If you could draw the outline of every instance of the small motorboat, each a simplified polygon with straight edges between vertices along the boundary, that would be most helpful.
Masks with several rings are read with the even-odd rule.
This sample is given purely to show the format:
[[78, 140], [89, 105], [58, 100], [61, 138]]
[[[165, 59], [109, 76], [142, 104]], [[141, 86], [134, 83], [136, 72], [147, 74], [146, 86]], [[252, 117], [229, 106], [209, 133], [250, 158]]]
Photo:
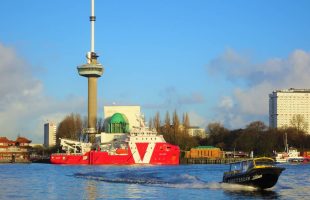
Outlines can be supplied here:
[[262, 189], [272, 188], [277, 182], [280, 175], [285, 168], [276, 166], [275, 162], [272, 158], [264, 157], [260, 158], [255, 158], [242, 161], [238, 162], [230, 163], [230, 170], [224, 173], [223, 178], [223, 183], [233, 183], [252, 186]]

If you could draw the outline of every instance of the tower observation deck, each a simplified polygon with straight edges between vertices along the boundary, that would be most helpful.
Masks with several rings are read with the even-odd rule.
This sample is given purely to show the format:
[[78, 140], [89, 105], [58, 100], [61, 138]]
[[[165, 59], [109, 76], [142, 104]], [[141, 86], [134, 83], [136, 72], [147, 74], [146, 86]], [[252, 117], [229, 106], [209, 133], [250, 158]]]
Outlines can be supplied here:
[[97, 117], [97, 77], [98, 79], [102, 75], [104, 70], [103, 65], [102, 65], [97, 61], [98, 56], [95, 52], [94, 28], [96, 28], [94, 26], [96, 18], [94, 12], [94, 0], [91, 0], [91, 14], [90, 18], [91, 28], [91, 51], [87, 53], [86, 57], [87, 59], [87, 63], [79, 66], [77, 68], [79, 75], [82, 76], [86, 77], [88, 80], [88, 127], [86, 131], [89, 135], [90, 141], [93, 142], [94, 137], [92, 137], [92, 135], [97, 133], [96, 129]]

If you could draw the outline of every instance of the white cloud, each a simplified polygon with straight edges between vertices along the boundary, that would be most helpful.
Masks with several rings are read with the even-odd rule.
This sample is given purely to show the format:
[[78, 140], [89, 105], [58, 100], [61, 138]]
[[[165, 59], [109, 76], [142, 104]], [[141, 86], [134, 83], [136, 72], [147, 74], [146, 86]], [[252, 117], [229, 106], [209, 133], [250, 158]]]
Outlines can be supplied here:
[[222, 97], [222, 98], [219, 103], [219, 107], [222, 109], [227, 110], [231, 109], [233, 106], [233, 101], [231, 97], [229, 96], [226, 96]]
[[75, 111], [80, 111], [81, 107], [84, 107], [85, 103], [83, 99], [75, 97], [61, 101], [45, 95], [43, 83], [32, 75], [32, 69], [30, 64], [19, 58], [19, 57], [13, 48], [6, 47], [0, 43], [0, 78], [1, 82], [0, 87], [0, 125], [1, 129], [0, 136], [5, 136], [13, 140], [18, 135], [24, 136], [36, 143], [43, 143], [43, 123], [47, 120], [51, 120], [58, 122], [66, 115]]
[[188, 111], [188, 115], [190, 120], [190, 125], [193, 126], [198, 126], [202, 128], [205, 128], [207, 125], [207, 121], [205, 117], [201, 116], [197, 113], [194, 111], [190, 111], [189, 113]]
[[[222, 75], [229, 81], [236, 85], [230, 96], [225, 97], [219, 101], [218, 109], [218, 113], [225, 112], [225, 116], [221, 114], [218, 114], [219, 119], [224, 121], [226, 125], [236, 128], [236, 124], [242, 127], [243, 126], [251, 121], [264, 119], [267, 124], [269, 106], [268, 105], [269, 99], [268, 94], [277, 89], [296, 88], [309, 88], [310, 84], [309, 73], [310, 75], [310, 52], [306, 52], [302, 50], [295, 50], [286, 58], [272, 58], [261, 63], [253, 63], [247, 56], [240, 55], [231, 49], [229, 49], [208, 65], [209, 72], [210, 72]], [[242, 81], [243, 86], [239, 85]]]
[[265, 83], [265, 81], [248, 89], [246, 89], [236, 88], [233, 94], [234, 98], [239, 103], [237, 103], [239, 110], [239, 112], [243, 114], [258, 115], [264, 115], [268, 114], [269, 105], [269, 99], [268, 94], [272, 92], [274, 88], [270, 83], [266, 81]]
[[168, 87], [160, 91], [159, 95], [162, 100], [161, 102], [152, 103], [144, 104], [143, 108], [151, 109], [155, 109], [168, 110], [172, 111], [175, 110], [179, 110], [188, 105], [194, 105], [201, 104], [205, 102], [205, 98], [204, 97], [201, 93], [197, 92], [193, 92], [184, 94], [179, 91], [174, 87]]

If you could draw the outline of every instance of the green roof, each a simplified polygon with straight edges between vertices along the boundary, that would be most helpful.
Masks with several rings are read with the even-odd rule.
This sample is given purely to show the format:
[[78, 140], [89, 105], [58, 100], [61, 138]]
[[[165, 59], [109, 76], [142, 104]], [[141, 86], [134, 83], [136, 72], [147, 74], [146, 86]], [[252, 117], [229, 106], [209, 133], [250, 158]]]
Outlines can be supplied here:
[[128, 121], [126, 116], [120, 113], [117, 113], [113, 114], [113, 115], [110, 120], [110, 123], [114, 124], [115, 123], [124, 123], [128, 124]]
[[197, 146], [199, 147], [194, 147], [194, 149], [209, 149], [216, 148], [218, 147], [210, 146]]
[[128, 133], [129, 131], [129, 125], [127, 117], [123, 114], [119, 113], [115, 113], [107, 122], [107, 127], [106, 129], [108, 133]]

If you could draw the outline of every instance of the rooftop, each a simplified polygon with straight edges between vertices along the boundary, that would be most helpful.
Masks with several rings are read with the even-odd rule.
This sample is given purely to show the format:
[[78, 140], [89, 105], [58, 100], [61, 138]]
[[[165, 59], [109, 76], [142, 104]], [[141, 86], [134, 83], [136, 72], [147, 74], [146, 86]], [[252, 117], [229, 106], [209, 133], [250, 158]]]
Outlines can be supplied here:
[[192, 148], [195, 149], [215, 149], [213, 148], [219, 149], [217, 147], [211, 146], [200, 146]]
[[281, 93], [310, 93], [310, 89], [302, 89], [288, 88], [290, 89], [276, 90], [272, 92], [274, 93], [278, 92]]

